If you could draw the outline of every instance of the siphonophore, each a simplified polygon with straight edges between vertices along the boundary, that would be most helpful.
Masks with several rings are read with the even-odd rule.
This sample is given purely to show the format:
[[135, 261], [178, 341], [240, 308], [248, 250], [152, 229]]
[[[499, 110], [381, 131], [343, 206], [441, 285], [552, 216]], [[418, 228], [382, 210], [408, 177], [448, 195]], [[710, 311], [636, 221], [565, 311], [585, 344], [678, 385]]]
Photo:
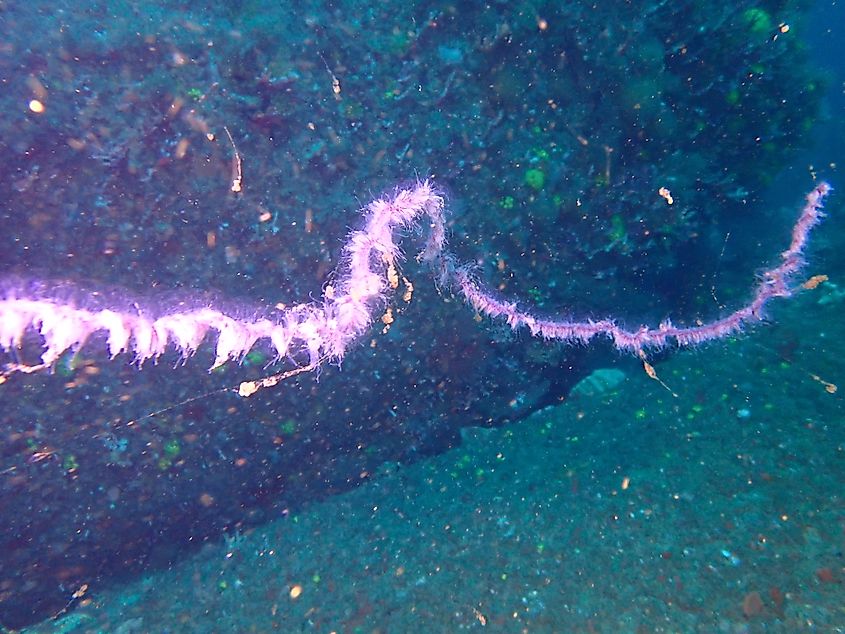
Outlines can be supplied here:
[[440, 282], [453, 288], [476, 312], [489, 318], [505, 320], [512, 329], [527, 329], [533, 337], [584, 344], [596, 337], [608, 337], [617, 349], [642, 356], [649, 350], [673, 345], [688, 346], [728, 336], [762, 317], [766, 304], [774, 298], [791, 296], [794, 291], [793, 279], [804, 263], [803, 255], [811, 230], [821, 220], [823, 203], [832, 187], [821, 181], [809, 194], [792, 231], [791, 242], [774, 267], [763, 272], [747, 304], [714, 321], [690, 327], [679, 327], [666, 320], [657, 326], [627, 330], [613, 319], [589, 320], [559, 320], [539, 317], [491, 293], [447, 252], [443, 196], [429, 180], [373, 201], [365, 207], [363, 227], [348, 234], [341, 263], [319, 300], [291, 305], [274, 317], [243, 317], [211, 305], [158, 308], [135, 301], [129, 309], [84, 307], [84, 300], [68, 301], [50, 282], [10, 282], [0, 298], [0, 347], [13, 353], [21, 349], [27, 337], [37, 336], [42, 356], [37, 364], [12, 363], [5, 366], [4, 377], [15, 372], [33, 372], [51, 369], [64, 353], [103, 343], [112, 357], [127, 353], [140, 365], [173, 349], [187, 359], [206, 341], [216, 341], [214, 368], [232, 360], [239, 361], [260, 342], [271, 347], [278, 360], [293, 359], [296, 368], [261, 381], [242, 384], [240, 391], [244, 396], [294, 374], [315, 369], [324, 363], [341, 360], [353, 343], [370, 328], [379, 308], [399, 282], [397, 263], [402, 257], [398, 239], [404, 229], [428, 222], [428, 238], [419, 258], [433, 267]]

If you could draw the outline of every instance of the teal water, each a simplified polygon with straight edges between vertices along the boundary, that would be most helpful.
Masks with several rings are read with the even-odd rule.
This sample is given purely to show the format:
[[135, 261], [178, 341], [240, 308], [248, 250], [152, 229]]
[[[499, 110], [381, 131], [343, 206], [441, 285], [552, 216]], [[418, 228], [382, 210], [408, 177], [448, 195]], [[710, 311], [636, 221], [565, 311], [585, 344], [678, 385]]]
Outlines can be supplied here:
[[[658, 380], [649, 377], [640, 360], [618, 355], [602, 344], [588, 348], [547, 345], [476, 316], [409, 256], [401, 269], [414, 291], [389, 300], [390, 313], [343, 362], [243, 401], [225, 389], [280, 369], [264, 351], [210, 374], [213, 350], [136, 369], [126, 357], [110, 361], [96, 342], [61, 361], [52, 373], [8, 376], [0, 388], [0, 624], [10, 629], [76, 632], [454, 631], [473, 628], [520, 632], [840, 631], [845, 626], [842, 559], [841, 306], [843, 299], [840, 194], [834, 190], [827, 219], [814, 234], [805, 277], [826, 280], [773, 307], [768, 321], [733, 340], [649, 357]], [[613, 317], [626, 324], [711, 320], [746, 301], [755, 279], [789, 243], [789, 228], [815, 178], [829, 179], [836, 190], [843, 141], [840, 7], [825, 2], [569, 4], [536, 1], [520, 3], [229, 3], [200, 8], [181, 3], [6, 4], [0, 13], [3, 177], [0, 181], [0, 265], [4, 274], [60, 287], [75, 304], [130, 308], [133, 295], [164, 302], [223, 303], [246, 313], [320, 294], [363, 203], [398, 184], [430, 176], [448, 193], [450, 244], [489, 286], [547, 315]], [[33, 334], [4, 363], [36, 359], [38, 342]]]

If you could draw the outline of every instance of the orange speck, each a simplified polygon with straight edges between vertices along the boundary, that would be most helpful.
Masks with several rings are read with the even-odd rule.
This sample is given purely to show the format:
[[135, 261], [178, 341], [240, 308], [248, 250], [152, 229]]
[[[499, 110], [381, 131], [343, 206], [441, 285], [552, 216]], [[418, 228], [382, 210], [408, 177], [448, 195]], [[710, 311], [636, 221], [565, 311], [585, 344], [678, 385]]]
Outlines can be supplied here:
[[189, 139], [183, 137], [178, 143], [176, 148], [174, 154], [177, 159], [182, 159], [186, 156], [190, 143]]
[[816, 577], [820, 583], [834, 583], [835, 579], [832, 569], [827, 567], [819, 568], [816, 572]]
[[828, 281], [829, 277], [824, 274], [821, 274], [813, 276], [804, 282], [801, 286], [803, 289], [810, 290], [814, 289], [824, 282]]
[[784, 595], [782, 591], [777, 587], [772, 587], [769, 592], [770, 597], [774, 603], [775, 607], [779, 610], [782, 606], [784, 601]]
[[47, 96], [47, 90], [41, 81], [34, 76], [30, 75], [26, 80], [26, 85], [31, 91], [34, 97], [39, 100], [45, 100]]
[[297, 599], [302, 593], [302, 585], [296, 584], [291, 587], [289, 595], [293, 599]]
[[172, 118], [176, 116], [181, 110], [185, 102], [181, 98], [176, 98], [169, 107], [168, 112], [168, 116]]
[[212, 506], [216, 502], [213, 496], [207, 493], [203, 493], [199, 498], [199, 502], [202, 506], [207, 508]]
[[45, 110], [44, 103], [36, 99], [33, 99], [28, 103], [30, 111], [36, 114], [42, 114]]
[[744, 599], [742, 607], [744, 616], [748, 618], [759, 615], [762, 611], [764, 606], [759, 592], [754, 591], [747, 594]]

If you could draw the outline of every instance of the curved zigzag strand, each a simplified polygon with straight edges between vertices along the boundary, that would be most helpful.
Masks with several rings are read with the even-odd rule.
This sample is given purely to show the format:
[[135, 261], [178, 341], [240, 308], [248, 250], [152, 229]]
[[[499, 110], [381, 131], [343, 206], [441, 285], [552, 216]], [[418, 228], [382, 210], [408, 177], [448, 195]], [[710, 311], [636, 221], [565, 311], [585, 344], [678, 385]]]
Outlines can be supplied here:
[[688, 346], [724, 337], [759, 319], [765, 306], [772, 298], [792, 296], [791, 280], [804, 264], [803, 255], [811, 230], [823, 217], [822, 204], [832, 188], [822, 181], [809, 194], [793, 229], [790, 247], [781, 254], [779, 265], [764, 272], [750, 301], [725, 317], [694, 327], [677, 327], [667, 320], [655, 328], [623, 329], [613, 319], [573, 321], [541, 319], [492, 294], [460, 268], [444, 252], [446, 240], [443, 197], [429, 180], [372, 202], [364, 209], [364, 227], [349, 234], [335, 284], [326, 287], [322, 300], [297, 304], [285, 309], [277, 319], [241, 319], [211, 306], [160, 313], [150, 306], [137, 306], [134, 312], [108, 309], [89, 310], [44, 292], [32, 297], [22, 291], [8, 290], [0, 300], [0, 349], [18, 350], [27, 331], [38, 332], [42, 339], [42, 364], [38, 366], [10, 366], [12, 371], [32, 371], [52, 367], [65, 351], [81, 349], [97, 333], [105, 334], [107, 348], [112, 357], [129, 351], [139, 365], [173, 348], [187, 358], [216, 333], [214, 369], [230, 360], [240, 360], [261, 340], [267, 340], [279, 359], [305, 352], [309, 360], [307, 369], [314, 369], [327, 360], [341, 360], [353, 342], [371, 327], [376, 309], [391, 289], [391, 278], [401, 253], [396, 237], [401, 230], [429, 218], [430, 234], [421, 258], [435, 266], [442, 278], [451, 282], [477, 312], [491, 318], [504, 318], [513, 330], [525, 326], [533, 336], [582, 344], [598, 336], [607, 336], [616, 348], [642, 355], [646, 349], [660, 348], [672, 343]]

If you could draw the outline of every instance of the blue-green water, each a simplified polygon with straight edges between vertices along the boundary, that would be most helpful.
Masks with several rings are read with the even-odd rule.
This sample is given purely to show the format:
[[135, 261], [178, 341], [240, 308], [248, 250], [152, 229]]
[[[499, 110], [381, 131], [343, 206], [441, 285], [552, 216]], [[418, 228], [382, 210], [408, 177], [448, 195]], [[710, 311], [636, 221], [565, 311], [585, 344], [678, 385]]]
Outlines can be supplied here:
[[[734, 340], [649, 358], [661, 382], [648, 378], [639, 360], [619, 356], [601, 344], [588, 348], [547, 345], [475, 316], [410, 257], [401, 270], [413, 285], [412, 300], [391, 299], [394, 321], [373, 329], [343, 362], [243, 400], [220, 389], [271, 373], [265, 353], [207, 375], [213, 349], [183, 363], [175, 356], [138, 370], [124, 357], [110, 361], [96, 341], [46, 374], [10, 376], [0, 387], [0, 625], [44, 631], [185, 631], [448, 632], [473, 628], [520, 632], [837, 631], [845, 627], [842, 554], [841, 307], [841, 205], [836, 191], [811, 246], [806, 276], [827, 275], [827, 281], [773, 308], [767, 323]], [[6, 4], [0, 14], [4, 176], [0, 181], [0, 263], [5, 275], [73, 283], [70, 301], [128, 307], [128, 296], [252, 307], [308, 300], [330, 279], [357, 208], [397, 184], [430, 175], [448, 193], [451, 248], [490, 286], [547, 314], [614, 318], [628, 324], [711, 319], [747, 300], [756, 272], [770, 266], [788, 243], [790, 225], [816, 177], [837, 183], [842, 141], [841, 7], [806, 3], [627, 3], [603, 7], [533, 3], [236, 3], [199, 8], [180, 3]], [[38, 343], [34, 336], [4, 362], [31, 360]]]

